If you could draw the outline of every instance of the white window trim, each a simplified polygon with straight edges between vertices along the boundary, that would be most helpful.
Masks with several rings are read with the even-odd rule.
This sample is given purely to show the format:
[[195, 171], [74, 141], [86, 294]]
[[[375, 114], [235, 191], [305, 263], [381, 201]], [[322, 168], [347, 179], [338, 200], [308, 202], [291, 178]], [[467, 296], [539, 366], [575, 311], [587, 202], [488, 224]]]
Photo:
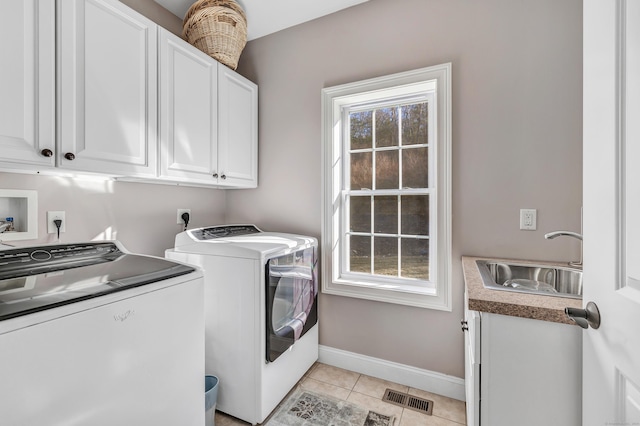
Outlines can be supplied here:
[[[322, 89], [322, 184], [323, 196], [322, 219], [322, 289], [324, 293], [447, 311], [452, 311], [452, 293], [451, 278], [452, 274], [451, 247], [451, 63], [435, 66]], [[437, 275], [434, 288], [417, 287], [400, 283], [392, 278], [378, 284], [340, 277], [339, 252], [341, 234], [340, 225], [340, 213], [341, 181], [343, 152], [340, 143], [343, 130], [342, 121], [342, 107], [347, 104], [366, 103], [381, 97], [386, 90], [396, 96], [412, 95], [419, 91], [433, 90], [434, 84], [436, 93], [436, 133], [437, 229], [435, 243], [437, 250]]]

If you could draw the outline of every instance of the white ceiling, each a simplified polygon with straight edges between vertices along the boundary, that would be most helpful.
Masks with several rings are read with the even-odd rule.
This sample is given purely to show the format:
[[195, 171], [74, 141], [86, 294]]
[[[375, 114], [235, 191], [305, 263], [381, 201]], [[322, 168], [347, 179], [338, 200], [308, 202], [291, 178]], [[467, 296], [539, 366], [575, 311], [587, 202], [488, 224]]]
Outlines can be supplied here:
[[[252, 40], [281, 30], [340, 10], [369, 0], [236, 0], [246, 12], [248, 24], [248, 40]], [[195, 0], [154, 0], [159, 4], [166, 8], [181, 19], [183, 19], [188, 9]]]

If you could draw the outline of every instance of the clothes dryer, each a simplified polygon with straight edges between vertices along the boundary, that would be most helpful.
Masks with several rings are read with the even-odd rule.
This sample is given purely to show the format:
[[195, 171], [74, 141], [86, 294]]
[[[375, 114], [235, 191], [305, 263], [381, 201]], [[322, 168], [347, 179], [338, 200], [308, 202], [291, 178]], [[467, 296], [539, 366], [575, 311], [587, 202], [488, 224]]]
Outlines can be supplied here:
[[166, 257], [201, 267], [204, 271], [205, 339], [205, 374], [216, 375], [220, 380], [217, 406], [218, 410], [253, 424], [262, 423], [270, 413], [318, 358], [317, 291], [317, 240], [312, 237], [285, 233], [263, 232], [253, 225], [226, 225], [188, 230], [177, 235], [174, 249], [166, 250]]

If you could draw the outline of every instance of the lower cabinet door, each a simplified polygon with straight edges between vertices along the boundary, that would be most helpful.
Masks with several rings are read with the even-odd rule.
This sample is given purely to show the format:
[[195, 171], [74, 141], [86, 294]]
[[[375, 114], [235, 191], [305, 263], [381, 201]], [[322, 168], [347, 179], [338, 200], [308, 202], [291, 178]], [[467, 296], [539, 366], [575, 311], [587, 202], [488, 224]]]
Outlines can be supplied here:
[[475, 311], [470, 311], [465, 308], [465, 319], [467, 328], [465, 336], [465, 384], [466, 400], [467, 426], [476, 426], [480, 425], [480, 382], [481, 376], [480, 371], [481, 367], [480, 358], [480, 330], [481, 320], [480, 313]]

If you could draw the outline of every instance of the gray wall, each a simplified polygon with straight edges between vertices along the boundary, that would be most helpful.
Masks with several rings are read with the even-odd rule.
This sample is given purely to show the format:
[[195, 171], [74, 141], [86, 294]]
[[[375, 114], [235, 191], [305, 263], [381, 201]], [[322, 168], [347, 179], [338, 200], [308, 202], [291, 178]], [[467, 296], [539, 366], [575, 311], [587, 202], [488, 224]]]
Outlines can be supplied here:
[[175, 15], [160, 5], [153, 0], [120, 0], [121, 3], [125, 4], [169, 31], [181, 37], [182, 27], [182, 19], [180, 19]]
[[61, 234], [61, 243], [83, 242], [91, 240], [118, 239], [129, 251], [151, 255], [164, 256], [164, 250], [173, 247], [176, 234], [182, 231], [182, 226], [177, 224], [177, 208], [190, 208], [192, 219], [189, 228], [225, 223], [226, 193], [222, 190], [163, 185], [51, 176], [7, 173], [0, 173], [0, 188], [37, 190], [38, 196], [38, 240], [12, 241], [7, 244], [18, 246], [57, 243], [57, 234], [47, 234], [47, 211], [65, 211], [66, 232]]
[[[227, 192], [226, 219], [232, 222], [254, 222], [263, 228], [321, 236], [321, 130], [320, 90], [325, 87], [452, 61], [453, 73], [453, 312], [449, 313], [322, 294], [320, 301], [320, 341], [324, 345], [463, 378], [463, 339], [459, 322], [463, 315], [463, 283], [460, 256], [473, 255], [546, 260], [572, 260], [580, 254], [576, 240], [544, 240], [543, 233], [559, 229], [580, 230], [581, 187], [582, 69], [582, 8], [580, 0], [371, 0], [366, 3], [247, 43], [237, 71], [259, 84], [259, 189]], [[519, 208], [538, 208], [538, 231], [519, 231]]]

